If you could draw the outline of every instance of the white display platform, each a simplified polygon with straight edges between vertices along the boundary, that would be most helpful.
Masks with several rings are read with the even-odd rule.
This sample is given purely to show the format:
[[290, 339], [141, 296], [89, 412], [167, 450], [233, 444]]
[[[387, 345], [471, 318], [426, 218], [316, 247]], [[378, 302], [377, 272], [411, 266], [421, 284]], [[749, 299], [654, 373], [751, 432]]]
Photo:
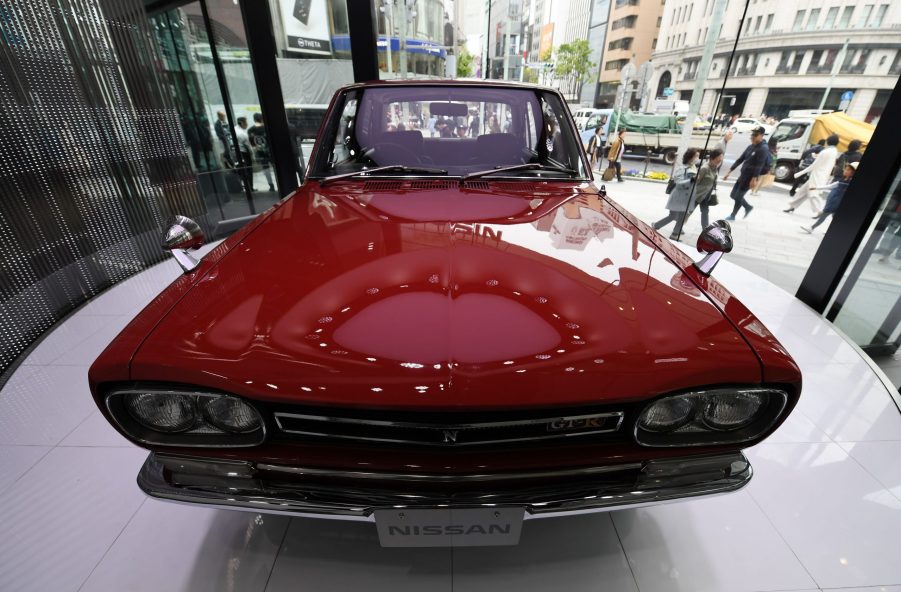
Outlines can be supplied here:
[[901, 592], [901, 415], [889, 391], [862, 357], [825, 321], [783, 290], [729, 263], [727, 258], [714, 273], [766, 323], [799, 362], [805, 378], [800, 406], [771, 438], [747, 452], [756, 474], [748, 488], [731, 495], [647, 508], [560, 519], [527, 520], [519, 547], [436, 549], [383, 549], [379, 545], [374, 524], [279, 517], [170, 504], [146, 498], [134, 481], [147, 453], [123, 440], [101, 417], [88, 391], [86, 368], [126, 322], [180, 272], [174, 261], [167, 261], [112, 288], [67, 319], [35, 349], [0, 392], [0, 590], [47, 592], [361, 591], [446, 590], [721, 592], [836, 589]]

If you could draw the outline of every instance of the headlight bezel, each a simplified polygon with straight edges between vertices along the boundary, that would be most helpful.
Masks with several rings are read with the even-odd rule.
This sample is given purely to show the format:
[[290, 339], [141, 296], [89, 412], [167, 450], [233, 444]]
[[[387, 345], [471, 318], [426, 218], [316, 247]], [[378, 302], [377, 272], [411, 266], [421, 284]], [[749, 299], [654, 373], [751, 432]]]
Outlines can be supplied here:
[[[242, 448], [258, 446], [265, 441], [267, 434], [267, 423], [264, 415], [252, 401], [234, 394], [197, 388], [169, 386], [150, 386], [143, 388], [138, 385], [130, 385], [119, 388], [111, 388], [105, 393], [104, 398], [107, 410], [120, 430], [136, 441], [149, 446], [159, 446], [193, 448]], [[133, 417], [125, 405], [126, 397], [144, 394], [167, 395], [191, 398], [195, 419], [194, 423], [187, 431], [173, 432], [160, 431], [147, 426]], [[226, 431], [210, 422], [204, 415], [205, 399], [212, 398], [228, 398], [235, 399], [250, 407], [256, 415], [259, 422], [259, 427], [250, 432], [238, 433]]]
[[[655, 398], [642, 406], [633, 423], [633, 437], [636, 443], [643, 447], [662, 448], [695, 447], [744, 444], [758, 439], [769, 432], [774, 425], [782, 418], [789, 399], [789, 393], [786, 388], [779, 386], [742, 386], [713, 386], [665, 394]], [[708, 401], [718, 395], [742, 393], [767, 394], [767, 399], [753, 420], [735, 429], [718, 429], [709, 425], [704, 419]], [[660, 401], [677, 397], [689, 397], [697, 399], [693, 402], [694, 414], [690, 420], [674, 430], [653, 432], [642, 428], [642, 420], [651, 408]]]

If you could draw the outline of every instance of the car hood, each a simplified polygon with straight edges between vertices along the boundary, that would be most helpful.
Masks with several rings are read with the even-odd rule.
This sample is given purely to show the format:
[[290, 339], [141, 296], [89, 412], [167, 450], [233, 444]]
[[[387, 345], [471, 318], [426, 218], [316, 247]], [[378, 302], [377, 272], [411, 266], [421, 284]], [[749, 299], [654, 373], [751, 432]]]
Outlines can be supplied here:
[[761, 382], [761, 363], [742, 336], [704, 292], [667, 256], [658, 236], [649, 236], [590, 184], [476, 182], [461, 188], [456, 182], [362, 181], [307, 185], [269, 214], [266, 220], [214, 264], [150, 334], [132, 359], [131, 378], [195, 384], [277, 402], [434, 409], [593, 404], [634, 400], [669, 391], [713, 384]]

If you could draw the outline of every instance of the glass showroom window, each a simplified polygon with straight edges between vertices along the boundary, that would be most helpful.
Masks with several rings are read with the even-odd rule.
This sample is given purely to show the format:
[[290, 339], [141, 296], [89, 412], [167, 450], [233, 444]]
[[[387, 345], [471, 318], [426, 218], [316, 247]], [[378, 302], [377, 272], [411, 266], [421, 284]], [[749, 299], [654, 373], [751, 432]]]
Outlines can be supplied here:
[[[730, 260], [796, 293], [832, 219], [828, 216], [815, 226], [835, 183], [843, 182], [843, 163], [867, 155], [866, 147], [898, 77], [895, 46], [886, 40], [897, 36], [901, 13], [887, 8], [878, 27], [873, 28], [882, 12], [875, 3], [867, 15], [865, 5], [819, 6], [812, 2], [790, 2], [776, 9], [769, 2], [712, 2], [697, 5], [716, 42], [709, 69], [704, 72], [705, 35], [696, 35], [697, 27], [681, 18], [690, 12], [688, 1], [666, 0], [661, 25], [652, 35], [668, 41], [643, 58], [605, 54], [603, 73], [609, 70], [617, 77], [630, 64], [636, 68], [624, 103], [634, 107], [623, 114], [626, 149], [621, 167], [629, 174], [624, 183], [606, 184], [611, 196], [651, 225], [662, 220], [668, 213], [666, 188], [646, 181], [665, 178], [683, 168], [680, 146], [683, 131], [690, 125], [685, 142], [705, 155], [716, 148], [725, 149], [715, 189], [717, 205], [709, 205], [710, 195], [698, 196], [683, 209], [684, 225], [678, 235], [674, 224], [659, 229], [691, 246], [700, 232], [703, 208], [710, 219], [729, 218], [736, 241]], [[754, 127], [764, 130], [753, 175], [743, 173]], [[642, 86], [636, 75], [645, 63], [650, 63], [651, 78]], [[609, 36], [626, 16], [611, 12], [612, 24], [607, 43], [616, 41]], [[633, 48], [642, 48], [640, 27], [630, 33]], [[717, 5], [725, 10], [718, 34], [713, 18]], [[688, 162], [693, 176], [708, 161]], [[824, 40], [823, 29], [846, 29]], [[812, 172], [810, 166], [821, 149], [825, 155]], [[834, 130], [839, 134], [834, 146], [828, 138]], [[737, 43], [736, 52], [721, 53], [724, 46], [730, 49]], [[693, 122], [685, 115], [695, 112]], [[865, 16], [866, 28], [858, 24]], [[848, 127], [834, 126], [840, 120]]]
[[285, 111], [287, 118], [294, 159], [300, 173], [305, 172], [308, 158], [321, 122], [334, 92], [341, 86], [353, 83], [353, 76], [347, 8], [344, 0], [307, 0], [300, 2], [293, 0], [269, 0], [269, 4], [276, 44], [276, 58]]
[[[474, 33], [482, 30], [484, 21], [484, 10], [475, 11], [473, 6], [459, 6], [447, 11], [440, 0], [374, 0], [376, 4], [378, 35], [377, 48], [380, 79], [429, 79], [479, 76], [481, 72], [479, 60], [485, 49]], [[514, 46], [509, 51], [518, 48], [519, 34], [508, 37], [504, 36], [501, 40]], [[467, 22], [467, 27], [454, 27], [457, 16]], [[497, 51], [502, 52], [504, 48], [497, 44]]]
[[901, 347], [901, 292], [897, 289], [901, 282], [901, 172], [898, 172], [882, 202], [879, 214], [874, 221], [869, 233], [861, 243], [854, 262], [847, 272], [826, 316], [885, 368], [896, 387], [901, 386], [901, 369], [897, 360], [892, 359]]
[[[278, 200], [274, 175], [268, 156], [268, 138], [263, 121], [239, 6], [225, 0], [193, 1], [153, 15], [148, 19], [161, 55], [160, 65], [167, 79], [167, 87], [180, 114], [183, 132], [199, 187], [212, 223], [243, 218], [261, 212]], [[207, 15], [217, 23], [215, 28], [209, 26]]]

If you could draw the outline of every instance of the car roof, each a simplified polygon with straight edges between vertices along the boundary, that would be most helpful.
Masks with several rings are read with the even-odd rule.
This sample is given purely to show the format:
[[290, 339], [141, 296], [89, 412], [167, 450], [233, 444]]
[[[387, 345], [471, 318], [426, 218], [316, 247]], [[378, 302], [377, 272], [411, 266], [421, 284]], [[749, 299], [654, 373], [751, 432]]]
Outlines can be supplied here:
[[344, 87], [344, 89], [386, 87], [421, 86], [467, 86], [497, 88], [510, 88], [536, 90], [540, 90], [559, 94], [558, 89], [545, 86], [515, 81], [491, 80], [465, 78], [461, 79], [401, 79], [370, 81], [351, 84]]

